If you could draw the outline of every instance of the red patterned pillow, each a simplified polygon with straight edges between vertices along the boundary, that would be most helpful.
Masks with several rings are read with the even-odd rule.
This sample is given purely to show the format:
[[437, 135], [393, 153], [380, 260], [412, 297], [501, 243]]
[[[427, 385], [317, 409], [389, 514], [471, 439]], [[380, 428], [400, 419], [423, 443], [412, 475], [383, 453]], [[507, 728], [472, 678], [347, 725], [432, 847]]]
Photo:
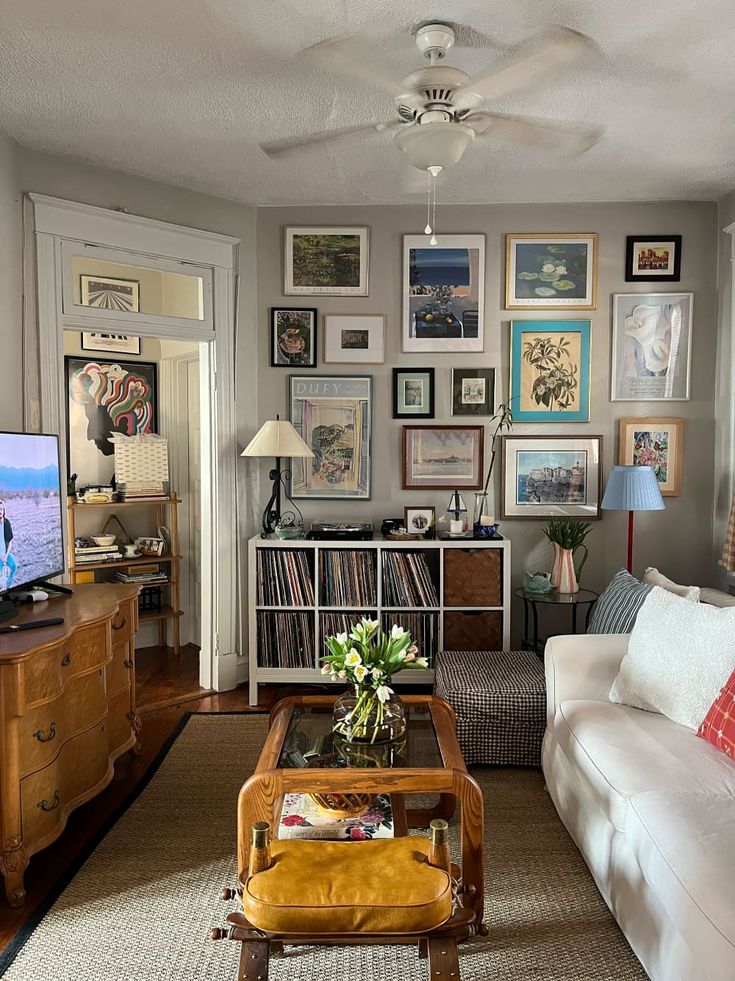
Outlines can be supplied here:
[[697, 735], [703, 738], [722, 751], [735, 761], [735, 671], [733, 671], [724, 687], [709, 709], [705, 718], [698, 728]]

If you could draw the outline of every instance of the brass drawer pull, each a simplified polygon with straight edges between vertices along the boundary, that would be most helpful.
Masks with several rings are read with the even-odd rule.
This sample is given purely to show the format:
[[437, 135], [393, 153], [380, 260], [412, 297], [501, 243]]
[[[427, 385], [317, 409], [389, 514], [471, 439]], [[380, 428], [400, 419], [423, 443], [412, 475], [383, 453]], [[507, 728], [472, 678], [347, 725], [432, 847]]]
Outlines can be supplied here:
[[44, 734], [42, 729], [33, 732], [32, 736], [40, 742], [45, 743], [54, 739], [56, 735], [56, 729], [55, 722], [51, 721], [47, 736]]
[[128, 658], [123, 661], [123, 666], [128, 669], [132, 669], [134, 665], [134, 664], [133, 660]]
[[66, 653], [62, 659], [61, 663], [61, 667], [65, 667], [69, 665], [71, 661], [71, 657], [69, 653]]
[[127, 622], [127, 618], [123, 618], [121, 622], [116, 624], [117, 623], [112, 623], [112, 629], [115, 630], [119, 630], [123, 628], [126, 624]]
[[55, 810], [59, 805], [60, 801], [59, 794], [58, 790], [56, 790], [52, 801], [50, 804], [45, 800], [38, 802], [36, 806], [45, 812], [49, 812]]

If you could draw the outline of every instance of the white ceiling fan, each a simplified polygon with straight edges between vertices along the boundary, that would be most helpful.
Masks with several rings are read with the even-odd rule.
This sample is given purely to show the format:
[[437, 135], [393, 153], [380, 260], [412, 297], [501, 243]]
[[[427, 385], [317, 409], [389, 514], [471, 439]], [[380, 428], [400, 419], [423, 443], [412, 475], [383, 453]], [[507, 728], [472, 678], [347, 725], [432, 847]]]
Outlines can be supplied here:
[[464, 71], [444, 63], [456, 40], [455, 29], [448, 24], [432, 22], [419, 27], [414, 36], [415, 44], [429, 64], [400, 80], [381, 70], [365, 56], [364, 40], [352, 36], [322, 41], [301, 54], [326, 71], [359, 80], [391, 96], [399, 118], [262, 144], [261, 148], [271, 157], [283, 157], [316, 145], [323, 145], [362, 133], [393, 132], [396, 145], [405, 153], [413, 166], [434, 176], [457, 163], [476, 137], [509, 141], [542, 149], [561, 149], [580, 153], [597, 143], [603, 133], [603, 127], [496, 113], [483, 106], [539, 82], [547, 82], [555, 72], [577, 68], [599, 57], [599, 48], [589, 37], [567, 28], [555, 27], [519, 47], [513, 58], [490, 68], [486, 74], [472, 80]]

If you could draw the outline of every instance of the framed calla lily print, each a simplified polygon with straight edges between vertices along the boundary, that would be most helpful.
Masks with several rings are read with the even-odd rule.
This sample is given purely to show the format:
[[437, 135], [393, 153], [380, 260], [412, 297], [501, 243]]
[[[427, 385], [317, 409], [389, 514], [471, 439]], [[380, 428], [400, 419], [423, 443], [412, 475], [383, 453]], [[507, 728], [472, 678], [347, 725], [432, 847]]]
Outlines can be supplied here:
[[511, 341], [510, 396], [514, 422], [543, 423], [588, 422], [590, 417], [590, 342], [591, 326], [589, 320], [556, 321], [511, 321]]
[[597, 308], [598, 234], [510, 234], [506, 236], [506, 309], [577, 309], [592, 310]]
[[611, 401], [672, 401], [689, 400], [690, 393], [693, 293], [630, 293], [613, 295]]

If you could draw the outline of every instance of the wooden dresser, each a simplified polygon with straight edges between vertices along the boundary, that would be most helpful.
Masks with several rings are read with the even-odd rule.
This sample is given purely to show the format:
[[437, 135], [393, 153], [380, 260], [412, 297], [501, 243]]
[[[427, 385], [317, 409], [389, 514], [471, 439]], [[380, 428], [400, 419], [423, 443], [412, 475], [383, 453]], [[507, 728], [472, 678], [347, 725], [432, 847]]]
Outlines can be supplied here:
[[81, 584], [74, 586], [74, 596], [26, 606], [13, 623], [61, 616], [65, 624], [0, 635], [0, 825], [2, 848], [0, 863], [9, 904], [19, 907], [25, 901], [24, 874], [30, 858], [61, 835], [71, 811], [100, 792], [112, 780], [114, 759], [135, 745], [140, 724], [135, 709], [135, 671], [134, 638], [138, 625], [137, 586], [106, 584]]

